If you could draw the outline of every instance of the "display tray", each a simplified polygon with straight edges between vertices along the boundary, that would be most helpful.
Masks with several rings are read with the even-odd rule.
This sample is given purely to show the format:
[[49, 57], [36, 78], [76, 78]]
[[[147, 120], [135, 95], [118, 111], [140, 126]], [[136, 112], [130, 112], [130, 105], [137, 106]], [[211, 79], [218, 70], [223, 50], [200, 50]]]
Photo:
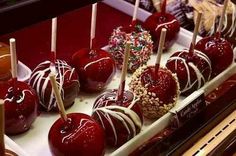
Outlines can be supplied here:
[[[60, 117], [59, 114], [53, 113], [41, 113], [40, 115], [33, 124], [30, 130], [23, 134], [11, 137], [22, 149], [30, 155], [37, 156], [50, 156], [51, 154], [49, 150], [48, 141], [48, 133], [50, 128], [55, 121]], [[151, 138], [156, 134], [166, 127], [169, 123], [173, 116], [172, 112], [167, 114], [155, 121], [144, 120], [144, 125], [140, 133], [135, 137], [119, 148], [117, 149], [106, 149], [106, 155], [122, 155], [120, 156], [128, 155], [143, 143]], [[208, 92], [212, 90], [223, 81], [227, 79], [231, 74], [233, 65], [223, 73], [219, 75], [209, 83], [204, 88], [194, 92], [194, 93], [187, 97], [181, 96], [176, 106], [171, 110], [174, 111], [183, 108], [183, 106], [187, 105], [196, 98], [203, 92], [203, 89]], [[90, 115], [92, 111], [92, 107], [94, 102], [96, 98], [100, 93], [92, 94], [80, 93], [73, 106], [67, 109], [67, 113], [77, 112], [84, 113]], [[181, 29], [178, 37], [175, 43], [168, 51], [162, 55], [161, 65], [163, 66], [167, 60], [175, 51], [184, 49], [189, 47], [191, 41], [191, 37], [192, 33], [184, 29]], [[119, 70], [107, 88], [109, 89], [118, 88], [120, 75]], [[144, 12], [139, 9], [138, 16], [141, 21], [141, 17], [148, 17], [148, 12]], [[153, 54], [148, 62], [148, 65], [152, 65], [155, 63], [156, 55], [157, 54]], [[127, 80], [126, 89], [128, 89], [127, 85], [130, 81], [130, 75], [128, 75]], [[118, 3], [122, 1], [116, 0], [109, 0], [109, 2]], [[129, 3], [126, 4], [132, 7]], [[235, 73], [236, 71], [232, 71]]]
[[21, 147], [18, 146], [20, 145], [18, 145], [7, 136], [4, 137], [5, 141], [5, 148], [10, 150], [13, 151], [20, 156], [31, 156], [25, 152]]

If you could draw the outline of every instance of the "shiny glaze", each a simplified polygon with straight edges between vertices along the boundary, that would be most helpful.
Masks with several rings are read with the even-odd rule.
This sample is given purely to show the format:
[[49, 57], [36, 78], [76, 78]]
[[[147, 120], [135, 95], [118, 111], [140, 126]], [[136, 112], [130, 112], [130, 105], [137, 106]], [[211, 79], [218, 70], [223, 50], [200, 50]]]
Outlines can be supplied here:
[[120, 146], [125, 143], [139, 133], [141, 129], [142, 125], [142, 114], [139, 105], [136, 100], [133, 93], [129, 91], [125, 91], [124, 94], [123, 98], [123, 102], [119, 101], [117, 101], [117, 90], [109, 90], [100, 95], [95, 102], [93, 108], [93, 113], [92, 115], [95, 120], [104, 128], [106, 136], [107, 145], [111, 146], [116, 147]]
[[23, 82], [17, 81], [13, 79], [8, 82], [2, 83], [0, 83], [1, 92], [0, 93], [0, 98], [4, 99], [5, 101], [5, 128], [6, 134], [12, 135], [25, 132], [26, 131], [30, 128], [31, 124], [33, 123], [37, 116], [38, 105], [39, 101], [38, 100], [37, 95], [33, 89], [27, 84]]
[[[55, 97], [54, 97], [49, 77], [49, 75], [51, 72], [51, 63], [50, 61], [46, 61], [41, 63], [33, 70], [29, 83], [36, 91], [40, 99], [40, 103], [43, 108], [47, 111], [57, 110], [57, 106]], [[56, 65], [55, 63], [56, 71], [56, 79], [58, 83], [60, 92], [63, 100], [63, 102], [66, 108], [70, 106], [74, 103], [74, 99], [77, 97], [79, 90], [79, 85], [78, 76], [74, 69], [70, 66], [64, 61], [60, 60], [56, 60]]]
[[131, 41], [130, 50], [130, 54], [128, 68], [128, 72], [132, 73], [141, 66], [147, 63], [153, 50], [153, 40], [152, 42], [151, 36], [148, 31], [144, 29], [141, 25], [136, 24], [136, 21], [134, 21], [127, 27], [123, 27], [121, 26], [114, 29], [109, 40], [109, 51], [113, 57], [115, 61], [118, 68], [118, 69], [122, 69], [123, 65], [123, 61], [125, 50], [125, 46], [127, 41]]
[[110, 54], [107, 52], [101, 49], [95, 49], [91, 50], [84, 48], [86, 49], [82, 49], [75, 53], [72, 57], [72, 63], [76, 70], [79, 74], [79, 80], [81, 85], [81, 89], [84, 91], [90, 92], [94, 92], [103, 90], [111, 81], [115, 73], [115, 63]]
[[212, 72], [211, 63], [210, 59], [203, 53], [199, 51], [195, 51], [192, 55], [188, 50], [185, 50], [174, 53], [167, 61], [166, 67], [174, 73], [176, 73], [180, 84], [180, 89], [182, 94], [186, 94], [187, 95], [198, 89], [206, 83], [210, 78]]
[[176, 82], [176, 81], [172, 75], [172, 73], [167, 71], [166, 69], [160, 68], [159, 69], [156, 75], [155, 71], [155, 67], [154, 66], [150, 66], [145, 69], [145, 70], [141, 75], [141, 81], [142, 85], [148, 88], [147, 91], [150, 92], [155, 93], [158, 98], [159, 96], [159, 100], [163, 102], [159, 104], [161, 105], [171, 103], [175, 102], [174, 101], [174, 100], [178, 94], [178, 85]]
[[64, 155], [73, 156], [101, 156], [104, 154], [105, 150], [105, 146], [104, 133], [102, 129], [99, 124], [98, 124], [89, 116], [84, 114], [78, 113], [70, 113], [72, 114], [67, 114], [68, 120], [66, 123], [60, 118], [54, 123], [50, 129], [48, 136], [48, 140], [51, 153], [55, 156], [66, 156]]
[[0, 42], [0, 80], [7, 80], [11, 78], [11, 74], [10, 71], [11, 67], [10, 56], [10, 51], [9, 46], [5, 44]]
[[196, 49], [203, 52], [210, 58], [212, 65], [212, 77], [214, 77], [216, 76], [224, 70], [232, 63], [233, 59], [233, 51], [231, 47], [231, 44], [223, 38], [219, 38], [216, 33], [216, 36], [207, 37], [200, 40], [196, 45]]
[[[129, 84], [129, 89], [134, 92], [134, 94], [139, 98], [138, 102], [140, 103], [142, 110], [144, 118], [145, 117], [149, 119], [155, 120], [161, 117], [169, 111], [170, 109], [174, 107], [179, 97], [180, 92], [179, 89], [179, 84], [176, 75], [174, 74], [169, 70], [165, 68], [159, 67], [159, 69], [154, 66], [144, 66], [136, 70], [136, 71], [132, 76], [131, 80]], [[158, 72], [155, 71], [155, 69], [158, 69]]]
[[162, 28], [166, 28], [167, 30], [166, 38], [165, 41], [164, 50], [166, 50], [173, 44], [177, 37], [178, 33], [180, 30], [180, 25], [179, 23], [174, 16], [168, 13], [157, 13], [153, 14], [147, 18], [144, 24], [144, 28], [150, 31], [151, 34], [154, 42], [155, 42], [154, 46], [154, 50], [158, 48], [159, 40]]

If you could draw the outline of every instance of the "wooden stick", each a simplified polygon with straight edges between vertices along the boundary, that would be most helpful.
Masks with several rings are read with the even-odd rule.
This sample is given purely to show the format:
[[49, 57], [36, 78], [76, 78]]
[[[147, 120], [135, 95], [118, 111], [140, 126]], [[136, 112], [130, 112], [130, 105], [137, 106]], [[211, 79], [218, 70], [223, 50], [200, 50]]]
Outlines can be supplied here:
[[161, 59], [162, 51], [163, 53], [163, 48], [165, 43], [165, 39], [167, 30], [166, 28], [162, 28], [160, 37], [159, 44], [158, 48], [156, 61], [155, 66], [155, 72], [157, 73], [159, 69]]
[[166, 12], [166, 0], [163, 0], [162, 4], [161, 5], [161, 11], [164, 15]]
[[124, 90], [125, 86], [125, 80], [127, 72], [128, 64], [128, 62], [130, 54], [130, 48], [131, 42], [127, 41], [129, 42], [126, 43], [125, 52], [123, 63], [123, 66], [121, 76], [120, 83], [117, 93], [117, 101], [122, 101], [123, 97]]
[[90, 39], [90, 49], [94, 48], [93, 47], [93, 39], [95, 38], [96, 26], [97, 11], [97, 3], [96, 3], [92, 5], [92, 9], [91, 24]]
[[152, 0], [153, 5], [155, 8], [158, 13], [160, 10], [160, 3], [162, 3], [158, 0]]
[[194, 48], [195, 46], [196, 40], [198, 33], [199, 28], [201, 21], [202, 13], [201, 12], [197, 12], [197, 17], [195, 26], [192, 39], [192, 44]]
[[5, 155], [5, 143], [4, 139], [5, 129], [5, 121], [4, 106], [4, 100], [0, 99], [0, 155], [3, 156]]
[[57, 18], [56, 17], [52, 19], [52, 23], [51, 38], [51, 52], [56, 52], [56, 48], [57, 36]]
[[13, 78], [17, 78], [17, 63], [16, 48], [16, 42], [14, 38], [12, 38], [8, 41], [10, 42], [10, 46], [11, 60], [11, 66], [12, 76]]
[[135, 21], [137, 18], [137, 13], [139, 6], [140, 0], [136, 0], [134, 8], [133, 17], [132, 21]]
[[221, 15], [219, 24], [217, 32], [220, 33], [221, 33], [221, 32], [223, 25], [224, 18], [227, 6], [228, 2], [228, 0], [224, 0], [224, 3], [222, 13]]
[[59, 91], [56, 79], [55, 80], [55, 75], [56, 74], [52, 73], [50, 75], [50, 80], [53, 90], [54, 94], [56, 98], [57, 104], [59, 111], [60, 114], [62, 119], [66, 122], [67, 121], [67, 117], [63, 103], [60, 92]]

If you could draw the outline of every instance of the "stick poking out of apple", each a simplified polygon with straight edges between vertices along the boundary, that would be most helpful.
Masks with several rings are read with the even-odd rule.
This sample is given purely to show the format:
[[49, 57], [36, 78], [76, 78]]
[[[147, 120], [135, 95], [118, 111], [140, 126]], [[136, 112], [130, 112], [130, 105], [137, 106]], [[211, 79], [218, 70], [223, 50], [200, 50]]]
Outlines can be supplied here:
[[122, 71], [120, 82], [119, 88], [117, 92], [117, 101], [122, 101], [123, 99], [124, 90], [125, 86], [125, 82], [127, 71], [128, 66], [128, 62], [130, 54], [130, 44], [132, 44], [128, 41], [126, 44], [125, 50], [125, 54], [123, 62], [123, 66]]
[[64, 106], [61, 96], [59, 91], [57, 82], [55, 78], [55, 73], [52, 73], [50, 76], [50, 80], [53, 90], [54, 93], [56, 98], [58, 109], [59, 107], [59, 112], [61, 116], [61, 117], [64, 121], [65, 122], [67, 121], [67, 117]]
[[161, 56], [163, 52], [163, 48], [165, 43], [165, 39], [167, 30], [166, 28], [162, 28], [160, 38], [158, 50], [157, 55], [155, 66], [155, 75], [159, 75], [157, 74], [160, 66]]

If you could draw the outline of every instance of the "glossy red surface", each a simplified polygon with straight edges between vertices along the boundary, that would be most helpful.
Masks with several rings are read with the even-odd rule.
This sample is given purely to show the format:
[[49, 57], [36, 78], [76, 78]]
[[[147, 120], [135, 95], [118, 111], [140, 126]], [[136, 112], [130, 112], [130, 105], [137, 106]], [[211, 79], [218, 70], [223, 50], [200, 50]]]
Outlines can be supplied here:
[[229, 42], [223, 38], [220, 38], [215, 35], [216, 36], [207, 37], [202, 39], [197, 43], [195, 48], [200, 51], [205, 53], [210, 59], [212, 64], [212, 77], [214, 77], [216, 76], [224, 70], [232, 63], [233, 59], [233, 51]]
[[1, 92], [0, 93], [0, 98], [5, 99], [5, 130], [6, 134], [12, 135], [25, 132], [26, 131], [30, 128], [31, 124], [33, 123], [37, 116], [38, 100], [37, 96], [34, 90], [27, 84], [23, 82], [15, 81], [14, 79], [4, 83], [0, 83]]
[[171, 47], [172, 43], [173, 44], [177, 37], [178, 33], [180, 30], [180, 25], [179, 23], [174, 16], [168, 13], [155, 13], [148, 17], [144, 23], [144, 28], [150, 31], [150, 33], [155, 44], [154, 45], [154, 49], [157, 49], [158, 47], [161, 31], [162, 28], [166, 28], [167, 30], [165, 42], [164, 46], [164, 50], [166, 50]]
[[109, 53], [101, 49], [92, 49], [94, 50], [86, 49], [84, 48], [75, 53], [72, 57], [72, 61], [71, 61], [76, 70], [79, 74], [79, 79], [81, 86], [82, 90], [89, 92], [94, 92], [103, 90], [111, 81], [114, 75], [116, 70], [114, 61]]
[[173, 77], [171, 72], [167, 72], [167, 70], [160, 67], [157, 73], [155, 71], [155, 67], [153, 66], [149, 66], [141, 75], [141, 82], [143, 86], [147, 85], [148, 89], [148, 92], [151, 92], [156, 93], [156, 94], [160, 101], [163, 101], [163, 104], [173, 103], [176, 96], [178, 92], [177, 88], [178, 88], [176, 81]]
[[[113, 147], [118, 147], [124, 144], [125, 143], [135, 135], [136, 135], [130, 126], [129, 122], [126, 119], [128, 118], [121, 118], [124, 116], [120, 115], [118, 119], [116, 115], [111, 115], [121, 113], [125, 116], [126, 116], [128, 112], [124, 112], [120, 110], [113, 110], [112, 109], [113, 113], [107, 112], [108, 113], [103, 113], [99, 112], [99, 110], [95, 110], [96, 108], [106, 108], [106, 106], [119, 106], [128, 108], [134, 100], [134, 95], [133, 93], [129, 91], [125, 91], [123, 97], [123, 102], [121, 101], [116, 101], [116, 96], [117, 90], [109, 90], [103, 94], [98, 97], [94, 104], [94, 108], [92, 108], [96, 111], [93, 112], [92, 117], [104, 128], [105, 132], [107, 145]], [[131, 108], [131, 110], [135, 112], [141, 120], [142, 123], [143, 118], [142, 114], [141, 109], [138, 103], [135, 103]], [[141, 129], [135, 125], [136, 133], [139, 133]], [[124, 119], [121, 122], [120, 118]], [[128, 128], [130, 132], [128, 132], [127, 128]], [[102, 114], [106, 114], [106, 116], [104, 115]], [[116, 137], [117, 135], [117, 139], [116, 141]]]
[[[202, 87], [204, 84], [203, 80], [201, 78], [201, 82], [198, 82], [197, 79], [197, 74], [189, 64], [190, 63], [191, 63], [196, 66], [198, 70], [200, 73], [198, 74], [202, 74], [205, 80], [208, 81], [209, 75], [211, 74], [211, 70], [208, 64], [205, 60], [194, 53], [193, 52], [193, 56], [191, 53], [184, 51], [182, 52], [180, 51], [175, 53], [169, 58], [177, 57], [181, 59], [168, 60], [166, 66], [168, 69], [177, 74], [178, 80], [180, 84], [180, 90], [183, 91], [186, 87], [190, 85], [191, 87], [182, 93], [186, 95], [187, 95], [198, 89], [199, 86], [197, 85], [200, 83]], [[189, 75], [188, 73], [189, 70]]]
[[53, 124], [49, 132], [48, 137], [49, 146], [51, 151], [52, 155], [57, 156], [101, 156], [104, 154], [105, 150], [105, 146], [104, 133], [101, 127], [89, 116], [84, 114], [78, 113], [70, 113], [72, 114], [67, 114], [68, 120], [66, 123], [60, 118]]

